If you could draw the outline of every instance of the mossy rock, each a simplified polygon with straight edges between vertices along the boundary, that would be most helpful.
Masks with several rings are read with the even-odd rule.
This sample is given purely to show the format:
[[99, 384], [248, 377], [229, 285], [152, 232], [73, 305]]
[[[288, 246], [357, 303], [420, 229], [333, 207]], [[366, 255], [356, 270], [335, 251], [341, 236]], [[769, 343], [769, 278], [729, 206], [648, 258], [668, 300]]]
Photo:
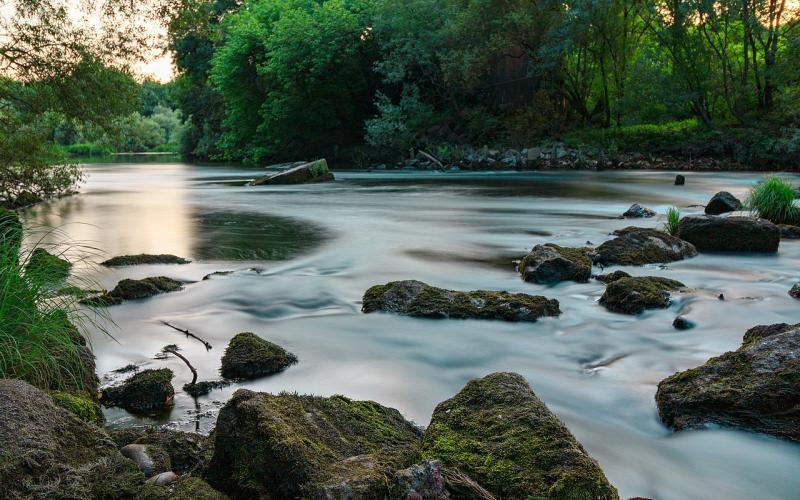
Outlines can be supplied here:
[[276, 173], [255, 179], [251, 184], [256, 186], [261, 185], [275, 185], [296, 184], [326, 182], [335, 180], [333, 175], [330, 171], [325, 159], [321, 159]]
[[552, 243], [541, 245], [536, 245], [527, 256], [521, 260], [518, 269], [525, 281], [544, 284], [554, 283], [564, 281], [587, 282], [591, 276], [592, 262], [589, 256], [591, 249], [586, 247], [578, 248], [563, 247]]
[[187, 472], [202, 471], [210, 459], [213, 450], [211, 440], [206, 436], [200, 434], [173, 430], [164, 428], [144, 427], [108, 430], [109, 434], [119, 448], [130, 444], [149, 445], [162, 449], [168, 454], [172, 471], [182, 474]]
[[18, 259], [23, 232], [22, 224], [16, 211], [8, 210], [0, 208], [0, 251], [9, 253]]
[[631, 226], [614, 232], [616, 238], [602, 243], [594, 252], [594, 262], [603, 265], [640, 265], [671, 262], [698, 255], [697, 251], [691, 243], [682, 240], [665, 232], [653, 229], [635, 227]]
[[628, 277], [615, 280], [607, 285], [606, 289], [599, 302], [610, 311], [626, 314], [636, 315], [647, 309], [669, 308], [670, 300], [670, 292], [685, 288], [684, 284], [675, 280], [658, 277]]
[[108, 267], [122, 267], [138, 265], [167, 264], [174, 264], [181, 265], [191, 263], [187, 259], [170, 254], [139, 254], [135, 255], [128, 255], [116, 256], [101, 263], [101, 265]]
[[176, 481], [167, 485], [148, 484], [144, 486], [140, 498], [143, 500], [226, 500], [228, 497], [212, 488], [209, 484], [199, 477], [191, 475], [183, 475]]
[[606, 284], [608, 284], [623, 278], [631, 277], [631, 275], [624, 271], [620, 270], [617, 270], [610, 273], [595, 275], [594, 278]]
[[42, 248], [37, 248], [31, 253], [26, 266], [26, 273], [32, 276], [38, 281], [44, 282], [49, 284], [62, 282], [69, 276], [72, 265], [68, 260], [52, 254]]
[[51, 391], [49, 394], [54, 403], [60, 407], [65, 409], [85, 422], [96, 424], [102, 424], [104, 420], [103, 414], [99, 405], [94, 401], [68, 393], [59, 391]]
[[779, 227], [767, 220], [748, 217], [735, 216], [691, 215], [681, 219], [678, 229], [678, 237], [690, 242], [701, 252], [748, 252], [771, 253], [777, 252], [780, 242], [781, 235]]
[[364, 498], [381, 498], [386, 490], [386, 469], [403, 469], [413, 463], [420, 434], [419, 430], [403, 418], [398, 411], [370, 401], [354, 401], [342, 396], [334, 396], [329, 398], [289, 394], [271, 395], [241, 389], [236, 392], [220, 412], [214, 436], [214, 454], [205, 477], [213, 487], [239, 498], [326, 498], [324, 492], [336, 492], [333, 497]]
[[437, 319], [489, 319], [509, 321], [535, 321], [544, 316], [558, 316], [561, 312], [557, 300], [539, 296], [501, 291], [478, 291], [464, 292], [447, 290], [431, 286], [419, 281], [405, 280], [371, 287], [364, 293], [362, 311], [368, 313], [380, 311], [418, 317]]
[[661, 419], [668, 427], [678, 430], [700, 427], [710, 424], [737, 427], [773, 435], [796, 442], [800, 441], [800, 352], [800, 324], [791, 325], [783, 323], [752, 328], [745, 333], [742, 344], [737, 350], [711, 359], [702, 366], [677, 373], [660, 382], [655, 397]]
[[157, 412], [171, 407], [174, 394], [174, 389], [171, 383], [173, 372], [169, 369], [164, 368], [155, 370], [145, 370], [134, 375], [119, 385], [102, 390], [101, 403], [105, 406], [115, 406], [123, 408], [133, 413], [142, 413]]
[[123, 301], [132, 300], [137, 300], [152, 297], [160, 294], [178, 291], [182, 289], [184, 284], [182, 282], [166, 277], [161, 276], [159, 277], [150, 277], [139, 280], [127, 279], [121, 280], [112, 291], [93, 297], [89, 297], [81, 301], [82, 304], [93, 306], [108, 306], [121, 304]]
[[425, 459], [439, 460], [445, 465], [465, 473], [497, 497], [518, 499], [539, 498], [601, 500], [619, 498], [616, 489], [610, 485], [599, 466], [587, 453], [561, 421], [538, 399], [522, 376], [512, 373], [496, 373], [483, 378], [471, 381], [454, 397], [437, 405], [423, 439], [422, 454]]
[[280, 372], [298, 361], [296, 356], [277, 345], [265, 340], [250, 332], [245, 332], [236, 335], [230, 342], [221, 360], [221, 375], [227, 379], [252, 379]]

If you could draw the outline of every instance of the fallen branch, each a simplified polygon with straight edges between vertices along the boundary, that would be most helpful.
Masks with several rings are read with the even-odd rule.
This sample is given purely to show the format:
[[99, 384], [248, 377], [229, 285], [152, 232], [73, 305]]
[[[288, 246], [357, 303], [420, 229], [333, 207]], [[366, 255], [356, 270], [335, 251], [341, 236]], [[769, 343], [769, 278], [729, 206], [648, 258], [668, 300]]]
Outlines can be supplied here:
[[168, 345], [163, 348], [162, 352], [166, 354], [172, 354], [181, 359], [187, 366], [191, 371], [193, 375], [192, 381], [188, 386], [193, 386], [196, 384], [198, 375], [196, 370], [191, 364], [187, 358], [178, 352], [179, 348], [175, 345]]
[[184, 333], [187, 337], [191, 337], [203, 343], [207, 350], [211, 350], [212, 348], [211, 344], [194, 334], [187, 330], [179, 328], [165, 321], [162, 321], [163, 324], [179, 332]]
[[444, 169], [444, 167], [443, 163], [432, 155], [422, 150], [417, 151], [425, 157], [431, 161], [438, 165], [439, 169]]

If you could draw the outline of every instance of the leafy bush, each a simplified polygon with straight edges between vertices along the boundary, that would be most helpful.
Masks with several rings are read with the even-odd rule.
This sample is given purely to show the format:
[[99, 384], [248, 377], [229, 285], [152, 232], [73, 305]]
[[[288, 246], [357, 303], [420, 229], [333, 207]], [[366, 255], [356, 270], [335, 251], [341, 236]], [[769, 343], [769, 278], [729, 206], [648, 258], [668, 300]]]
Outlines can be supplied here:
[[680, 211], [677, 207], [669, 207], [666, 213], [667, 220], [665, 224], [664, 229], [666, 232], [674, 236], [678, 234], [678, 228], [681, 216]]
[[65, 146], [61, 146], [61, 150], [67, 155], [71, 157], [101, 157], [110, 156], [114, 152], [112, 147], [108, 144], [98, 141], [97, 142], [70, 144]]
[[796, 195], [793, 187], [789, 181], [777, 176], [771, 176], [752, 187], [745, 203], [746, 207], [760, 217], [767, 219], [776, 224], [795, 224], [800, 222], [800, 211], [795, 202]]

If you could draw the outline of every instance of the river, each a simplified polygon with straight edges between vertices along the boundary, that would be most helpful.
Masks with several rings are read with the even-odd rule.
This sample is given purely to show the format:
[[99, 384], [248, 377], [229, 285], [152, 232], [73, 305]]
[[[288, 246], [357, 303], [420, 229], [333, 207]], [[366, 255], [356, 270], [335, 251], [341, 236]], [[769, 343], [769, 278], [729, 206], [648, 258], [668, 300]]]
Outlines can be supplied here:
[[[597, 281], [544, 286], [522, 282], [510, 263], [538, 243], [551, 242], [569, 246], [604, 242], [612, 230], [630, 225], [659, 226], [665, 217], [630, 222], [616, 218], [635, 201], [663, 214], [669, 206], [680, 206], [683, 214], [697, 213], [716, 191], [728, 190], [741, 199], [760, 173], [688, 173], [686, 186], [673, 186], [674, 172], [562, 172], [504, 173], [338, 172], [335, 184], [253, 188], [244, 184], [261, 171], [238, 166], [199, 166], [177, 163], [87, 165], [88, 179], [78, 195], [34, 207], [23, 215], [28, 228], [59, 228], [48, 239], [68, 238], [82, 255], [90, 246], [104, 251], [77, 266], [108, 290], [121, 279], [163, 275], [190, 282], [183, 291], [109, 308], [113, 324], [101, 320], [113, 338], [90, 327], [99, 376], [108, 384], [120, 378], [111, 371], [131, 363], [174, 370], [175, 409], [158, 419], [141, 419], [116, 409], [104, 410], [110, 426], [158, 423], [188, 430], [211, 431], [220, 407], [238, 387], [271, 392], [287, 391], [370, 399], [398, 409], [409, 419], [424, 427], [437, 403], [454, 395], [469, 379], [497, 371], [515, 371], [525, 376], [538, 396], [561, 418], [600, 465], [623, 497], [640, 496], [661, 499], [760, 499], [797, 498], [800, 487], [800, 446], [766, 436], [722, 428], [673, 433], [660, 424], [653, 396], [661, 379], [739, 346], [745, 329], [758, 324], [800, 321], [800, 305], [786, 293], [800, 277], [800, 242], [783, 241], [778, 255], [704, 255], [668, 265], [624, 269], [632, 274], [666, 276], [709, 292], [678, 299], [670, 308], [632, 317], [610, 313], [596, 303], [605, 287]], [[524, 324], [484, 321], [437, 321], [359, 312], [361, 295], [370, 285], [415, 278], [445, 288], [505, 290], [545, 295], [560, 300], [563, 316]], [[294, 352], [301, 361], [281, 374], [227, 387], [195, 401], [179, 390], [192, 376], [179, 359], [153, 359], [164, 345], [175, 343], [199, 371], [201, 380], [218, 378], [219, 361], [230, 337], [249, 330]], [[195, 260], [191, 265], [107, 269], [89, 265], [111, 255], [167, 252]], [[190, 330], [213, 344], [211, 350], [163, 325], [161, 320]], [[679, 312], [698, 324], [694, 330], [676, 331], [670, 324]], [[233, 273], [201, 279], [216, 270]]]

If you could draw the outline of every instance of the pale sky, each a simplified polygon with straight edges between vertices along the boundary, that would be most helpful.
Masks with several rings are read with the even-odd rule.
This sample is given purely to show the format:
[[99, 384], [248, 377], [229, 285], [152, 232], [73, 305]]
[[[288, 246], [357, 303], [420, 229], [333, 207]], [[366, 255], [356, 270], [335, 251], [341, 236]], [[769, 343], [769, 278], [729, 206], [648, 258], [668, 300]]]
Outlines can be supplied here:
[[169, 82], [174, 76], [174, 68], [172, 55], [168, 54], [153, 59], [148, 62], [139, 65], [136, 69], [140, 76], [145, 77], [150, 77], [161, 82]]

